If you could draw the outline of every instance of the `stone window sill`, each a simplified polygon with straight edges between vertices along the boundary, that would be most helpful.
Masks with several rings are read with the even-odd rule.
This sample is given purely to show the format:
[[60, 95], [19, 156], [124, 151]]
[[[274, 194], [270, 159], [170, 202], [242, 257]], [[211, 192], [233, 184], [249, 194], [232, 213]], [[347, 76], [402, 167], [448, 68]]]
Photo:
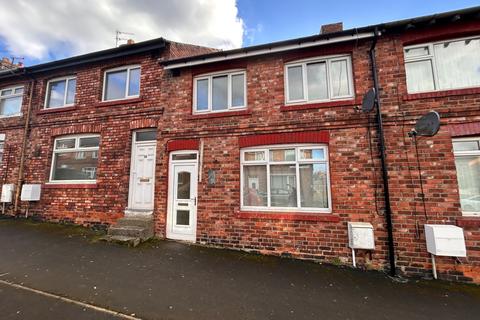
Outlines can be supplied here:
[[327, 102], [313, 103], [294, 104], [290, 105], [284, 105], [280, 107], [280, 111], [285, 112], [290, 111], [303, 110], [314, 109], [318, 109], [332, 107], [350, 106], [359, 105], [362, 103], [360, 99], [349, 99], [351, 100], [329, 101]]
[[64, 112], [73, 111], [77, 109], [77, 106], [75, 105], [72, 106], [64, 107], [46, 109], [42, 109], [37, 111], [37, 114], [50, 114], [60, 112]]
[[97, 107], [103, 107], [120, 105], [124, 105], [136, 103], [139, 103], [143, 101], [143, 98], [139, 97], [135, 97], [137, 98], [128, 98], [119, 100], [107, 101], [102, 101], [97, 103], [96, 106]]
[[223, 117], [248, 116], [252, 114], [253, 113], [249, 110], [240, 110], [238, 111], [231, 111], [219, 112], [200, 114], [193, 114], [188, 117], [188, 118], [192, 120], [199, 119], [221, 118]]
[[319, 213], [297, 212], [275, 212], [243, 211], [239, 211], [235, 214], [238, 218], [253, 219], [262, 219], [279, 220], [302, 221], [307, 221], [330, 222], [340, 222], [340, 217], [336, 216], [329, 213]]
[[453, 96], [466, 95], [476, 94], [480, 94], [480, 87], [478, 88], [456, 89], [452, 90], [436, 91], [420, 93], [410, 94], [403, 95], [402, 99], [405, 101], [433, 98]]
[[48, 183], [43, 185], [44, 189], [95, 189], [99, 187], [96, 183], [92, 183], [88, 184], [89, 183], [81, 184], [82, 183], [76, 184], [70, 184], [52, 183]]

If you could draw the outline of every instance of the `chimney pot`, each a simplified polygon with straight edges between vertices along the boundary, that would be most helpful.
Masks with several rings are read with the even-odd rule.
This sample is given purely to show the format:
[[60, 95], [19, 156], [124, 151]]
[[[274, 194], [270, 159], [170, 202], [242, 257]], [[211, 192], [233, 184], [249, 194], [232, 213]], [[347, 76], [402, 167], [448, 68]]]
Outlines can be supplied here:
[[131, 45], [135, 43], [136, 42], [132, 39], [128, 39], [127, 41], [127, 45]]
[[320, 34], [326, 34], [330, 33], [339, 32], [343, 31], [343, 22], [335, 22], [337, 23], [326, 24], [321, 26]]

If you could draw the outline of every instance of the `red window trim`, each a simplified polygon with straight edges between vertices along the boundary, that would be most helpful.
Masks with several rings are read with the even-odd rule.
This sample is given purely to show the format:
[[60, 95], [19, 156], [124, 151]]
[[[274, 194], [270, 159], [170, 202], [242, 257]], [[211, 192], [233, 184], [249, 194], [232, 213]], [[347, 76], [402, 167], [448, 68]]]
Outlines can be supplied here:
[[470, 21], [463, 23], [459, 22], [446, 25], [443, 25], [439, 27], [432, 27], [418, 30], [418, 29], [409, 31], [405, 33], [401, 36], [401, 40], [404, 46], [406, 46], [436, 41], [458, 38], [476, 35], [480, 33], [480, 21]]
[[62, 184], [58, 183], [52, 184], [54, 183], [50, 184], [44, 184], [43, 187], [45, 189], [94, 189], [98, 188], [98, 184], [80, 184], [82, 183], [76, 184]]
[[77, 109], [77, 107], [75, 104], [74, 106], [62, 107], [57, 108], [41, 109], [37, 111], [37, 114], [50, 114], [52, 113], [73, 111]]
[[480, 94], [480, 86], [475, 88], [454, 89], [450, 90], [434, 91], [429, 92], [417, 93], [407, 94], [402, 96], [403, 101], [409, 101], [413, 100], [433, 98], [454, 96], [465, 95]]
[[300, 143], [329, 143], [329, 131], [323, 130], [325, 131], [309, 131], [295, 132], [281, 133], [259, 134], [245, 136], [239, 137], [239, 144], [240, 148], [265, 145], [281, 144]]
[[465, 136], [476, 135], [480, 134], [480, 122], [472, 122], [470, 123], [456, 124], [452, 124], [448, 125], [448, 129], [452, 137], [460, 137]]
[[337, 101], [332, 101], [317, 103], [309, 103], [290, 105], [284, 105], [280, 107], [280, 111], [284, 112], [291, 111], [302, 110], [315, 109], [331, 107], [348, 106], [358, 105], [362, 103], [361, 99], [356, 98], [358, 99], [353, 99]]
[[205, 66], [203, 65], [192, 67], [192, 77], [197, 77], [206, 74], [219, 72], [219, 73], [223, 71], [228, 72], [229, 70], [242, 69], [246, 70], [247, 68], [247, 61], [243, 60], [245, 61], [230, 61], [218, 63], [211, 64]]
[[279, 220], [302, 221], [307, 221], [330, 222], [340, 222], [340, 217], [330, 214], [320, 213], [294, 212], [283, 213], [271, 212], [240, 211], [239, 211], [235, 214], [238, 218], [251, 219], [264, 219]]
[[[348, 44], [343, 44], [332, 47], [323, 47], [311, 48], [304, 50], [291, 52], [284, 55], [283, 62], [286, 63], [295, 62], [293, 61], [300, 60], [310, 58], [314, 58], [316, 57], [321, 58], [325, 56], [334, 55], [353, 55], [354, 46], [353, 43], [346, 43]], [[353, 63], [353, 56], [352, 58], [352, 65]]]
[[197, 139], [180, 139], [178, 140], [171, 140], [167, 142], [167, 152], [182, 150], [198, 150], [199, 146], [199, 140]]

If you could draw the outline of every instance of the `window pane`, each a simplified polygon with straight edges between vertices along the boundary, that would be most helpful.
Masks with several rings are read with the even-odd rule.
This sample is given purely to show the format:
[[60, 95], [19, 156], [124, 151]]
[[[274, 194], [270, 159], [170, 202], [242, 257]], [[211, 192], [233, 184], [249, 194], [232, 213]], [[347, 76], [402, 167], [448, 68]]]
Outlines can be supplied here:
[[208, 108], [208, 79], [203, 79], [201, 80], [197, 80], [196, 85], [197, 83], [197, 89], [196, 87], [197, 92], [196, 103], [196, 110], [199, 111], [207, 110]]
[[195, 160], [197, 158], [197, 154], [191, 153], [189, 154], [176, 154], [172, 155], [172, 160]]
[[296, 66], [294, 67], [288, 67], [287, 72], [288, 72], [287, 76], [288, 80], [288, 100], [292, 101], [295, 100], [302, 100], [304, 99], [303, 88], [303, 78], [302, 67], [300, 66]]
[[295, 165], [271, 165], [270, 168], [270, 182], [271, 204], [272, 207], [297, 207], [296, 171]]
[[18, 94], [23, 94], [24, 90], [23, 86], [22, 88], [18, 88], [14, 90], [16, 91], [13, 93]]
[[157, 132], [156, 130], [151, 130], [147, 131], [142, 131], [136, 132], [136, 141], [140, 142], [141, 141], [154, 141], [156, 140]]
[[473, 212], [480, 212], [480, 156], [462, 156], [455, 159], [461, 204], [462, 210], [464, 213]]
[[108, 72], [106, 78], [106, 85], [105, 100], [109, 100], [125, 98], [126, 82], [127, 74], [126, 70], [120, 70], [122, 71]]
[[323, 63], [313, 63], [307, 65], [307, 71], [308, 93], [308, 99], [313, 100], [328, 99], [327, 82], [326, 67], [326, 63], [322, 62]]
[[189, 225], [190, 211], [188, 210], [177, 210], [176, 223], [178, 225]]
[[99, 145], [100, 138], [98, 137], [88, 137], [86, 138], [80, 138], [79, 145], [80, 148], [85, 147], [83, 148], [92, 147], [98, 147]]
[[479, 141], [455, 141], [457, 142], [453, 142], [453, 147], [454, 151], [475, 151], [480, 150], [479, 145]]
[[305, 160], [324, 160], [325, 158], [324, 149], [301, 149], [300, 152], [300, 159]]
[[326, 164], [302, 164], [299, 169], [300, 171], [300, 185], [301, 207], [318, 208], [328, 208], [327, 174]]
[[22, 100], [22, 96], [16, 96], [18, 97], [4, 98], [0, 99], [0, 115], [7, 116], [18, 114], [20, 113], [21, 109]]
[[12, 94], [12, 90], [10, 88], [9, 90], [5, 90], [1, 91], [1, 96], [5, 96], [10, 95]]
[[418, 92], [431, 91], [435, 89], [434, 84], [433, 76], [432, 65], [430, 60], [425, 60], [423, 61], [409, 62], [405, 64], [408, 92]]
[[236, 107], [245, 106], [244, 87], [244, 77], [246, 77], [242, 74], [240, 75], [233, 75], [232, 78], [232, 107]]
[[475, 39], [471, 40], [464, 40], [439, 44], [435, 45], [434, 49], [436, 60], [436, 64], [438, 75], [439, 89], [447, 89], [467, 87], [477, 86], [480, 85], [480, 39]]
[[73, 138], [69, 138], [71, 139], [62, 139], [56, 140], [56, 144], [55, 148], [58, 149], [64, 149], [75, 148], [75, 139]]
[[349, 90], [348, 75], [347, 60], [342, 60], [338, 61], [333, 61], [330, 66], [331, 70], [330, 71], [331, 82], [332, 86], [331, 90], [332, 94], [332, 97], [345, 96], [351, 95], [350, 94]]
[[96, 178], [97, 159], [92, 156], [94, 151], [85, 151], [83, 155], [79, 157], [76, 152], [72, 152], [56, 153], [54, 156], [54, 163], [53, 180], [95, 180]]
[[74, 104], [76, 88], [76, 79], [71, 79], [68, 81], [67, 90], [66, 104]]
[[270, 150], [270, 161], [276, 161], [274, 162], [283, 161], [295, 161], [295, 149], [279, 149], [275, 150]]
[[263, 151], [252, 151], [250, 152], [245, 152], [244, 155], [244, 160], [247, 161], [261, 161], [265, 160], [265, 152]]
[[128, 94], [130, 96], [134, 96], [139, 95], [140, 85], [140, 68], [130, 69], [129, 87]]
[[212, 87], [213, 85], [212, 100], [212, 110], [223, 110], [228, 108], [228, 76], [220, 76], [218, 77], [213, 77], [213, 82]]
[[59, 107], [64, 105], [66, 80], [59, 80], [61, 81], [50, 82], [49, 89], [47, 107], [52, 108]]
[[177, 177], [177, 199], [190, 199], [190, 178], [191, 176], [190, 172], [178, 172]]
[[260, 165], [258, 166], [244, 166], [243, 169], [243, 204], [246, 206], [267, 206], [267, 171], [265, 165]]
[[423, 47], [405, 49], [405, 57], [409, 58], [414, 57], [420, 56], [429, 55], [429, 47], [427, 46]]
[[1, 162], [3, 158], [4, 148], [4, 142], [2, 141], [0, 141], [0, 160]]

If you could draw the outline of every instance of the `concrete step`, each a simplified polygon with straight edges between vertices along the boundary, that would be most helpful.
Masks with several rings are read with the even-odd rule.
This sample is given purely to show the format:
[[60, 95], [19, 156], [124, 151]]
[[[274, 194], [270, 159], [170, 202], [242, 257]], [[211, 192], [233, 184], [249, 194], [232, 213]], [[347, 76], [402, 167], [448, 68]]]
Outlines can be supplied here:
[[143, 241], [147, 240], [152, 237], [153, 237], [153, 229], [151, 228], [146, 228], [135, 226], [125, 226], [113, 225], [115, 226], [111, 226], [108, 230], [108, 235], [115, 236], [119, 236], [136, 237], [142, 240]]
[[154, 226], [153, 217], [149, 216], [150, 217], [125, 216], [127, 217], [120, 218], [116, 223], [117, 226], [135, 226], [145, 228], [149, 228], [153, 229]]
[[117, 243], [130, 246], [135, 247], [139, 245], [141, 241], [141, 239], [137, 237], [133, 237], [118, 235], [107, 235], [101, 239], [107, 241]]

